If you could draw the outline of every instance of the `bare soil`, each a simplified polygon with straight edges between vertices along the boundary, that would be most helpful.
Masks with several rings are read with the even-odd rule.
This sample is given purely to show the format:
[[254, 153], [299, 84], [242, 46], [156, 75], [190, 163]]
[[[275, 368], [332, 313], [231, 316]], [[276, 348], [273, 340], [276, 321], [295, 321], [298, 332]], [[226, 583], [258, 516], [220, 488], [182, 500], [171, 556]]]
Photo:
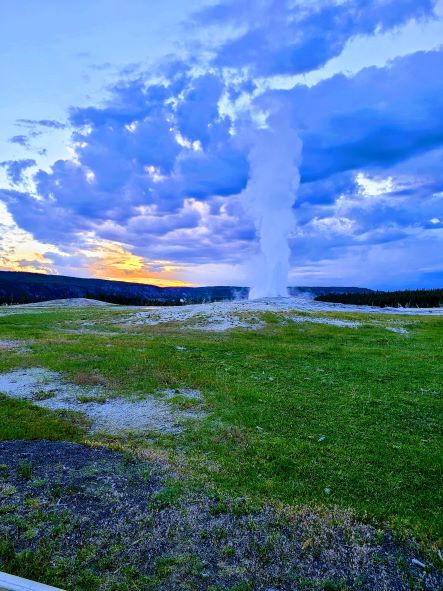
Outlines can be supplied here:
[[[0, 559], [2, 567], [14, 566], [16, 572], [28, 568], [36, 552], [41, 560], [48, 560], [48, 584], [58, 581], [50, 577], [50, 572], [63, 572], [67, 590], [82, 590], [84, 572], [100, 574], [100, 591], [123, 588], [130, 576], [136, 585], [124, 588], [165, 591], [222, 589], [275, 590], [281, 591], [340, 589], [371, 591], [406, 591], [413, 589], [436, 591], [443, 587], [443, 576], [421, 557], [413, 543], [397, 543], [389, 532], [381, 532], [366, 524], [359, 523], [348, 513], [342, 511], [318, 512], [303, 509], [292, 513], [270, 507], [252, 508], [245, 499], [220, 498], [203, 493], [172, 494], [177, 486], [166, 466], [129, 457], [120, 453], [77, 444], [42, 441], [8, 441], [0, 444], [0, 537], [3, 541]], [[27, 556], [28, 563], [22, 567], [16, 556]], [[43, 553], [49, 543], [50, 555]]]
[[[91, 422], [91, 432], [105, 432], [110, 434], [137, 433], [152, 431], [167, 433], [181, 432], [183, 420], [199, 418], [202, 412], [198, 407], [184, 410], [172, 407], [168, 400], [174, 397], [167, 393], [160, 399], [151, 395], [130, 399], [114, 397], [103, 385], [90, 386], [74, 384], [66, 381], [60, 373], [38, 368], [18, 369], [0, 374], [0, 392], [14, 398], [26, 399], [41, 407], [52, 410], [65, 410], [83, 413]], [[190, 395], [188, 390], [184, 389], [174, 393], [186, 398], [195, 398], [195, 391]]]

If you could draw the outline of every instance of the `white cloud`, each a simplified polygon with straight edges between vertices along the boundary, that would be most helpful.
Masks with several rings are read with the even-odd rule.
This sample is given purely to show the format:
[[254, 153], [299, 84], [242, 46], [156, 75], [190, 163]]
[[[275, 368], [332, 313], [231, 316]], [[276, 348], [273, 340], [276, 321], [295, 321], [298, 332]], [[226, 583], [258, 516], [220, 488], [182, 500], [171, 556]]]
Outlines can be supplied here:
[[367, 176], [360, 172], [356, 176], [356, 181], [363, 195], [370, 197], [375, 197], [389, 193], [394, 190], [394, 183], [392, 177], [389, 177], [385, 179], [372, 178]]

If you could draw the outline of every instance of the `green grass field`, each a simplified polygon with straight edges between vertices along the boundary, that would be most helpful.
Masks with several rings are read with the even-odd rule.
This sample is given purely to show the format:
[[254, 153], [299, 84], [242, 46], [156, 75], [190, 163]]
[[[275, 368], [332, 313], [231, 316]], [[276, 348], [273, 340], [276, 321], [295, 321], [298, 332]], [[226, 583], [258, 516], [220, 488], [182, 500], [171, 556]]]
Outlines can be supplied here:
[[[443, 319], [408, 317], [408, 336], [387, 332], [378, 316], [334, 315], [365, 322], [363, 326], [353, 329], [315, 324], [280, 324], [278, 314], [265, 314], [266, 327], [259, 331], [234, 330], [223, 333], [190, 331], [174, 324], [127, 327], [115, 323], [123, 312], [90, 310], [49, 310], [42, 313], [5, 315], [0, 320], [0, 339], [23, 339], [32, 352], [1, 351], [0, 371], [24, 367], [42, 367], [63, 372], [68, 379], [80, 381], [89, 375], [98, 376], [112, 391], [121, 395], [155, 393], [157, 388], [196, 388], [202, 392], [208, 415], [190, 423], [181, 435], [148, 434], [127, 439], [106, 437], [104, 442], [134, 451], [144, 450], [167, 455], [191, 486], [204, 486], [254, 501], [287, 506], [336, 507], [353, 510], [361, 520], [388, 525], [401, 536], [419, 538], [425, 548], [433, 548], [443, 538], [442, 497], [442, 417]], [[82, 424], [22, 402], [0, 397], [0, 439], [45, 438], [82, 441], [86, 436]], [[94, 332], [75, 332], [84, 321], [95, 321]]]

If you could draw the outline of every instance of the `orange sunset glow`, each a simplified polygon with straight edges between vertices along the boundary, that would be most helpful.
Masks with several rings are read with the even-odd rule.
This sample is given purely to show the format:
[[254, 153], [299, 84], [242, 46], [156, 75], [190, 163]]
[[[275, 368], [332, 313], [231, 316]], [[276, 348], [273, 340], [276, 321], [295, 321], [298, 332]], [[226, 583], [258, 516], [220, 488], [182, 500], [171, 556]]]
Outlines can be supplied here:
[[100, 241], [96, 249], [85, 254], [89, 257], [93, 257], [88, 266], [90, 276], [102, 279], [114, 280], [152, 284], [162, 287], [177, 287], [192, 286], [192, 283], [181, 280], [176, 274], [184, 268], [174, 265], [167, 261], [150, 261], [148, 264], [143, 257], [132, 253], [126, 249], [119, 243], [104, 241]]

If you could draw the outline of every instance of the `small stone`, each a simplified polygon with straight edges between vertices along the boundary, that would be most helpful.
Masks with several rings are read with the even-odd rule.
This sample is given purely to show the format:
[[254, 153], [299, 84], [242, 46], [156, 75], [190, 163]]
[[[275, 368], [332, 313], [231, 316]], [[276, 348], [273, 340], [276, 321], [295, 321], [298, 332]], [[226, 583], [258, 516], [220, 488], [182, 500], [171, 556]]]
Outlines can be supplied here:
[[329, 495], [330, 493], [331, 495], [331, 489], [328, 487], [327, 486], [324, 490], [325, 494]]

